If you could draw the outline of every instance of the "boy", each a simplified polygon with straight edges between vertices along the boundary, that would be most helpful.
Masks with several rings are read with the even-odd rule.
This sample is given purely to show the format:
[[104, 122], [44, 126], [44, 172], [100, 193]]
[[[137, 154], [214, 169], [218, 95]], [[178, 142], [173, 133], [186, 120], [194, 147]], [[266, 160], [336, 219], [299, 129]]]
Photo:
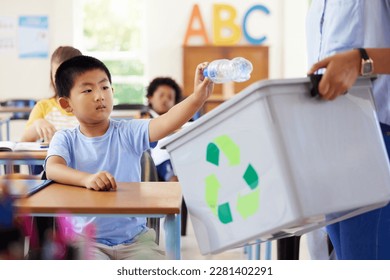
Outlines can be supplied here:
[[[79, 56], [62, 63], [56, 73], [56, 86], [61, 107], [75, 115], [80, 124], [77, 128], [57, 132], [53, 138], [49, 148], [45, 166], [47, 177], [61, 183], [85, 187], [92, 190], [116, 190], [116, 182], [140, 182], [140, 158], [143, 152], [151, 147], [149, 143], [158, 140], [168, 135], [185, 124], [203, 104], [212, 92], [213, 88], [212, 82], [203, 76], [203, 70], [208, 63], [199, 64], [196, 70], [194, 93], [182, 102], [160, 117], [148, 120], [115, 121], [109, 118], [113, 107], [113, 90], [111, 86], [111, 76], [106, 66], [100, 61], [94, 58], [86, 56]], [[81, 217], [72, 217], [72, 223], [77, 233], [83, 235], [85, 227], [92, 223], [96, 226], [96, 235], [93, 254], [95, 259], [161, 259], [165, 258], [154, 241], [154, 232], [146, 227], [145, 218]]]

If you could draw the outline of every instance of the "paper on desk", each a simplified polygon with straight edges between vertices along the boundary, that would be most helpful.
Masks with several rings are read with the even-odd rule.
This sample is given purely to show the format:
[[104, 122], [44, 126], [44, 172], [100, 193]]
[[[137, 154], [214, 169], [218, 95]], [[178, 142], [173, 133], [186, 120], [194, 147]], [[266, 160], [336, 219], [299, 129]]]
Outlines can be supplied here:
[[0, 151], [43, 151], [47, 150], [47, 147], [41, 147], [41, 143], [37, 142], [22, 142], [4, 141], [0, 141]]

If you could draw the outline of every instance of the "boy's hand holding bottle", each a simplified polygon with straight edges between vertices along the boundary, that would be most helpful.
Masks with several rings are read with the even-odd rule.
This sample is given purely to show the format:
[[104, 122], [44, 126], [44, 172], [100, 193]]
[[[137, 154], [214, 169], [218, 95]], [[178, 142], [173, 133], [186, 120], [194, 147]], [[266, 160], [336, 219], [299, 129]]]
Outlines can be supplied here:
[[197, 66], [195, 74], [194, 87], [194, 96], [199, 102], [200, 106], [206, 101], [208, 97], [212, 94], [214, 85], [212, 81], [208, 78], [207, 78], [203, 75], [204, 69], [206, 69], [208, 65], [208, 62], [203, 62]]

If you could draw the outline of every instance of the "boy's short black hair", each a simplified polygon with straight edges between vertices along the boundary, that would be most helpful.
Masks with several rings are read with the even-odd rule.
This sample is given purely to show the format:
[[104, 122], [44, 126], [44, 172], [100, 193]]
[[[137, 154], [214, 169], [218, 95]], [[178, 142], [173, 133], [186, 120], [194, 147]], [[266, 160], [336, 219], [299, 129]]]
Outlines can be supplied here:
[[164, 85], [168, 86], [174, 89], [175, 93], [175, 104], [179, 103], [182, 99], [182, 91], [180, 87], [176, 82], [176, 81], [171, 78], [167, 77], [158, 77], [151, 81], [148, 87], [147, 88], [147, 93], [146, 97], [152, 97], [154, 93], [157, 89], [159, 86]]
[[80, 55], [67, 60], [60, 65], [56, 72], [55, 77], [55, 83], [57, 92], [59, 97], [70, 97], [70, 92], [74, 84], [75, 79], [82, 74], [88, 71], [92, 70], [97, 69], [101, 70], [105, 72], [111, 85], [111, 75], [108, 69], [103, 62], [93, 57], [82, 55]]

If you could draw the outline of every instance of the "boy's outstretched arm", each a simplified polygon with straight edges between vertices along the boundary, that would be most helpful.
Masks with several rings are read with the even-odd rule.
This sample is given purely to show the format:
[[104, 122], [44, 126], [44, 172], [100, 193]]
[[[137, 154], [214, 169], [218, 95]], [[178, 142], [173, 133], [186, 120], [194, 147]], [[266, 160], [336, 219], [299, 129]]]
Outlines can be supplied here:
[[93, 174], [88, 173], [77, 170], [67, 166], [65, 161], [62, 157], [58, 156], [50, 156], [46, 162], [46, 174], [47, 178], [59, 183], [85, 187], [89, 189], [96, 190], [108, 190], [117, 188], [115, 179], [109, 172], [103, 171]]
[[212, 81], [204, 77], [203, 71], [209, 63], [205, 62], [198, 65], [195, 72], [194, 91], [191, 95], [184, 100], [173, 107], [166, 113], [150, 121], [149, 130], [149, 140], [153, 142], [161, 139], [178, 129], [184, 124], [202, 107], [204, 103], [211, 94], [213, 90], [213, 85]]

